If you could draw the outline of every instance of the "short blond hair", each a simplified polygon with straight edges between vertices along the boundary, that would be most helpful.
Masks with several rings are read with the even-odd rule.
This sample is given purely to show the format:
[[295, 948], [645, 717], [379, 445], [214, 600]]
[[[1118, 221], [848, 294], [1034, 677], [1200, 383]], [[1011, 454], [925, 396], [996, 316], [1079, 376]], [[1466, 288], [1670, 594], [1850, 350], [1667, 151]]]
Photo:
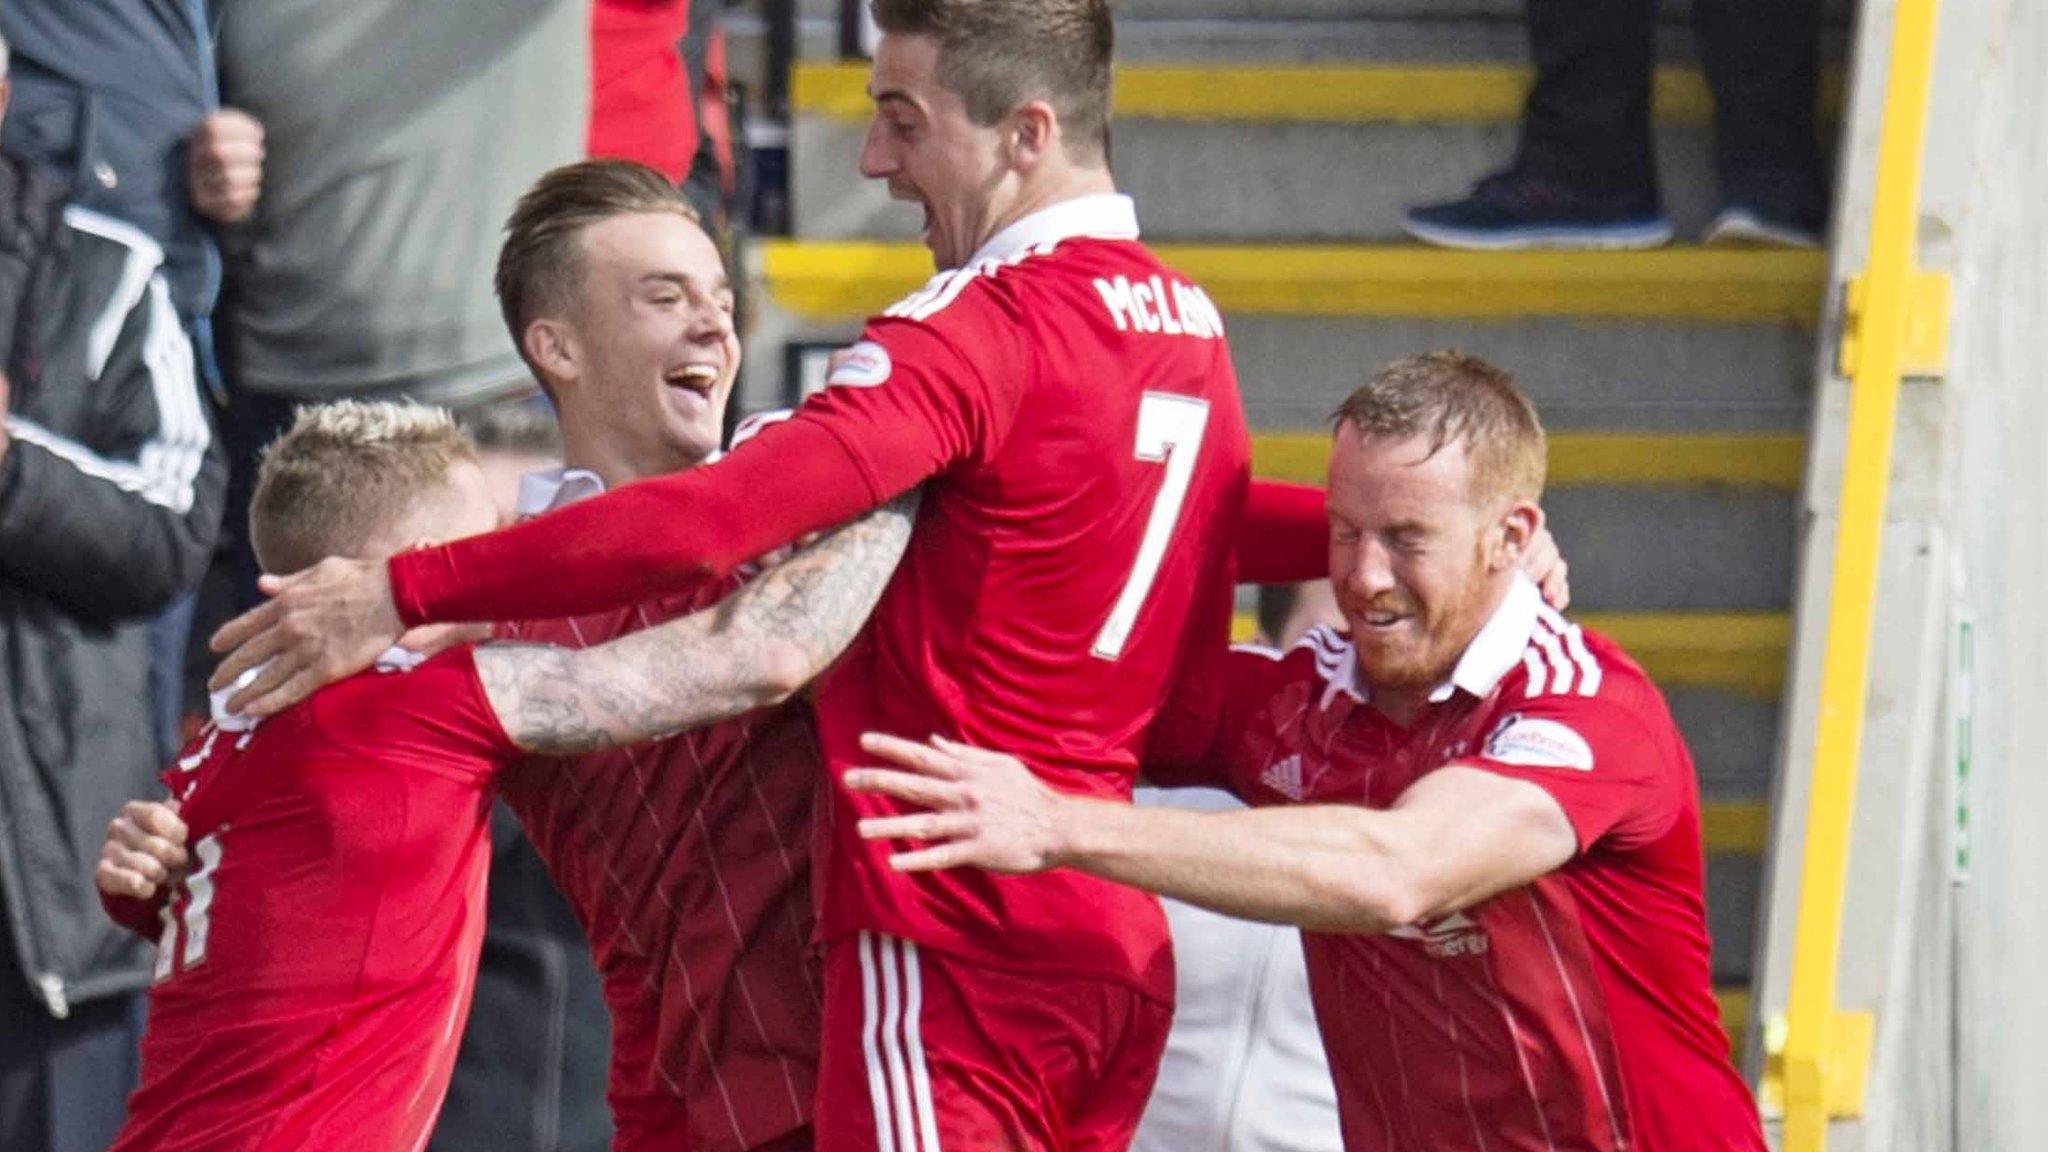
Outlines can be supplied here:
[[258, 560], [265, 572], [282, 575], [306, 568], [329, 556], [355, 554], [380, 529], [395, 522], [420, 496], [446, 481], [456, 463], [477, 461], [474, 444], [445, 409], [405, 403], [341, 401], [299, 408], [289, 429], [263, 451], [250, 512], [251, 541]]
[[1449, 349], [1403, 358], [1387, 364], [1341, 404], [1332, 416], [1335, 426], [1350, 426], [1362, 437], [1402, 439], [1427, 437], [1431, 456], [1452, 442], [1463, 444], [1472, 462], [1471, 497], [1481, 507], [1501, 499], [1540, 501], [1547, 470], [1547, 439], [1532, 405], [1508, 373], [1479, 358]]

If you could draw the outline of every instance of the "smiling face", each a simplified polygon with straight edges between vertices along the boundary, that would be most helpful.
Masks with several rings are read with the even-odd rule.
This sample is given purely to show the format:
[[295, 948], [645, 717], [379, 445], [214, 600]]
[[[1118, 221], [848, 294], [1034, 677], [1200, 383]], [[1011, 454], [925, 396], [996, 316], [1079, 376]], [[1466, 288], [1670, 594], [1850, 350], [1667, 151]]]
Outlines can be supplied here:
[[1471, 453], [1463, 440], [1452, 439], [1432, 454], [1428, 436], [1371, 436], [1344, 422], [1337, 432], [1330, 462], [1328, 509], [1331, 525], [1331, 575], [1339, 607], [1351, 631], [1361, 678], [1375, 700], [1399, 718], [1448, 677], [1509, 586], [1521, 553], [1542, 523], [1534, 502], [1475, 494]]
[[741, 358], [733, 320], [734, 294], [717, 248], [699, 226], [676, 212], [641, 212], [610, 217], [585, 228], [580, 237], [581, 276], [563, 317], [566, 364], [551, 375], [565, 428], [600, 429], [611, 454], [634, 462], [637, 474], [650, 475], [695, 465], [720, 445], [725, 409]]
[[875, 107], [860, 157], [860, 170], [865, 177], [884, 180], [893, 199], [918, 203], [924, 211], [923, 241], [941, 270], [959, 267], [996, 231], [1017, 196], [1017, 177], [1004, 160], [1002, 127], [976, 125], [963, 98], [938, 81], [939, 41], [931, 35], [884, 33], [877, 47], [868, 90]]

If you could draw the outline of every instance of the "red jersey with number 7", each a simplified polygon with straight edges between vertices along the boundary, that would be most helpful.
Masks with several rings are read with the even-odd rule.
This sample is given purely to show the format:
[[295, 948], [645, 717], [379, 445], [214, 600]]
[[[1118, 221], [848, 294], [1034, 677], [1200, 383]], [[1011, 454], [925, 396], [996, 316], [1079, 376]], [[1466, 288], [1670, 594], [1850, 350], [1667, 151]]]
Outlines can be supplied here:
[[[864, 760], [857, 738], [870, 729], [919, 738], [935, 733], [1015, 754], [1061, 791], [1128, 800], [1141, 739], [1183, 657], [1226, 634], [1234, 580], [1230, 553], [1249, 478], [1249, 443], [1222, 323], [1208, 296], [1140, 245], [1129, 200], [1108, 195], [1061, 203], [999, 234], [973, 262], [938, 277], [874, 321], [800, 417], [824, 422], [879, 488], [904, 456], [939, 460], [938, 480], [927, 486], [913, 542], [857, 651], [819, 687], [820, 738], [835, 779]], [[973, 869], [903, 876], [886, 864], [896, 845], [860, 841], [857, 820], [896, 809], [892, 801], [835, 789], [822, 930], [828, 938], [878, 930], [988, 963], [1111, 978], [1163, 999], [1171, 996], [1171, 961], [1163, 915], [1151, 896], [1072, 872], [1000, 878]]]
[[445, 1095], [471, 998], [484, 923], [490, 784], [498, 768], [518, 755], [488, 705], [467, 648], [442, 655], [405, 674], [371, 671], [334, 684], [258, 727], [210, 725], [164, 777], [188, 824], [193, 868], [164, 905], [156, 982], [150, 993], [141, 1072], [115, 1151], [297, 1149], [415, 1152], [424, 1146]]

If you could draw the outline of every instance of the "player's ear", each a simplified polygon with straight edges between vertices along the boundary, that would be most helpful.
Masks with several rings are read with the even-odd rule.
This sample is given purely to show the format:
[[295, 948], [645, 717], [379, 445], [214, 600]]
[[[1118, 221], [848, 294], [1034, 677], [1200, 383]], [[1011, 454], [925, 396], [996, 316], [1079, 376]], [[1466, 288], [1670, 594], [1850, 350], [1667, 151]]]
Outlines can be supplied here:
[[567, 325], [555, 319], [543, 317], [535, 319], [529, 323], [522, 337], [525, 352], [534, 365], [555, 381], [574, 381], [580, 374], [580, 349], [573, 333]]
[[1041, 99], [1027, 101], [1011, 112], [1010, 146], [1012, 167], [1021, 172], [1030, 172], [1048, 155], [1061, 144], [1057, 114], [1049, 102]]
[[1494, 556], [1490, 558], [1490, 567], [1495, 571], [1519, 567], [1544, 526], [1545, 514], [1537, 502], [1526, 500], [1515, 500], [1505, 509], [1496, 523], [1495, 535], [1498, 542]]

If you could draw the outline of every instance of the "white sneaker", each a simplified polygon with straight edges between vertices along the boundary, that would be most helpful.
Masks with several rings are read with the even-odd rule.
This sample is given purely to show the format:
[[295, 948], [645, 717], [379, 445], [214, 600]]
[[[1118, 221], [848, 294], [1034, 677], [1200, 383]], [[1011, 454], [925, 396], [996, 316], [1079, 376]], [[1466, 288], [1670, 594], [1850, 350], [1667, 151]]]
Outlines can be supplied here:
[[1806, 249], [1816, 249], [1822, 246], [1825, 237], [1817, 231], [1782, 221], [1767, 220], [1747, 207], [1729, 207], [1719, 212], [1705, 230], [1703, 242], [1709, 245], [1788, 247]]

